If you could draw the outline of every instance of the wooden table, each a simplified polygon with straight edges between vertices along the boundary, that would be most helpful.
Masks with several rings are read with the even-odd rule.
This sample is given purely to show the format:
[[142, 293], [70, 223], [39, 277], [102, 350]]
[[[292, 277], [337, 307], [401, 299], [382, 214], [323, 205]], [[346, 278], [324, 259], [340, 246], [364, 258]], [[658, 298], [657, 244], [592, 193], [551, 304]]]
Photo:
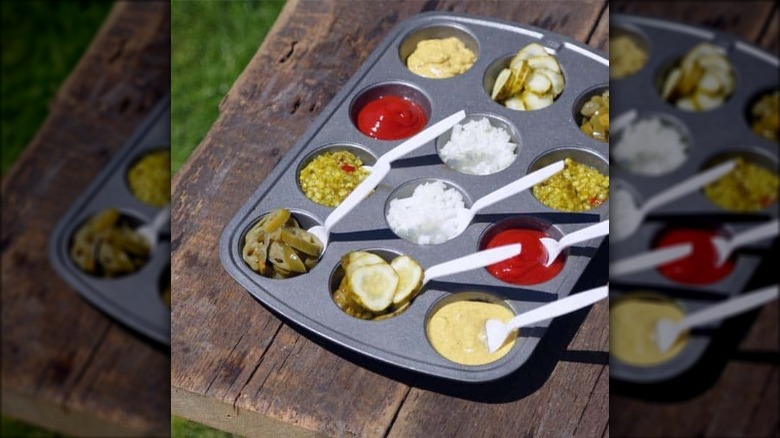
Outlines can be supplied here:
[[170, 84], [170, 8], [167, 3], [116, 4], [83, 58], [50, 104], [50, 116], [2, 182], [2, 352], [2, 413], [75, 436], [163, 436], [169, 434], [169, 380], [170, 352], [129, 331], [86, 302], [59, 277], [49, 264], [47, 245], [53, 227], [154, 106], [168, 92]]
[[[778, 339], [778, 302], [775, 301], [756, 311], [724, 323], [723, 330], [719, 331], [716, 343], [691, 371], [662, 385], [631, 385], [614, 381], [610, 381], [610, 430], [614, 436], [780, 436], [780, 423], [778, 419], [778, 380], [780, 376]], [[771, 2], [692, 3], [680, 2], [632, 2], [621, 1], [612, 3], [613, 11], [673, 20], [723, 31], [764, 48], [778, 56], [778, 8]], [[754, 283], [748, 290], [777, 282], [778, 248], [776, 243], [768, 258], [764, 260]]]
[[[362, 436], [602, 436], [608, 432], [608, 307], [605, 303], [554, 321], [532, 358], [516, 374], [490, 385], [465, 385], [440, 381], [376, 363], [293, 328], [258, 303], [222, 269], [218, 254], [218, 240], [228, 221], [391, 28], [401, 20], [427, 10], [452, 11], [499, 18], [549, 29], [586, 43], [599, 50], [607, 50], [608, 6], [605, 1], [571, 2], [508, 1], [498, 2], [456, 1], [398, 2], [310, 1], [290, 0], [257, 53], [220, 104], [221, 116], [174, 180], [175, 204], [173, 210], [172, 263], [173, 298], [171, 395], [173, 413], [225, 430], [251, 436], [317, 435]], [[595, 270], [585, 275], [593, 287], [606, 283], [606, 251], [601, 251]]]

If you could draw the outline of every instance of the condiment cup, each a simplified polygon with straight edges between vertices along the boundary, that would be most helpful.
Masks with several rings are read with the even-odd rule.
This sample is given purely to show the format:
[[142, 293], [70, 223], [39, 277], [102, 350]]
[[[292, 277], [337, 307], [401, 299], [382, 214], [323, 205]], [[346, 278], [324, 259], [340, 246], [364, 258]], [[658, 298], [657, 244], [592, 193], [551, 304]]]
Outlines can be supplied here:
[[159, 240], [160, 231], [164, 225], [170, 222], [170, 203], [160, 210], [152, 221], [136, 229], [135, 232], [142, 236], [149, 244], [150, 248], [150, 252], [153, 252]]
[[586, 241], [591, 239], [609, 234], [609, 219], [571, 233], [564, 236], [559, 240], [557, 240], [547, 237], [540, 238], [540, 242], [547, 252], [547, 259], [543, 266], [549, 267], [558, 256], [562, 250], [575, 244]]
[[729, 257], [736, 248], [768, 238], [772, 237], [777, 235], [779, 230], [778, 226], [779, 222], [776, 218], [775, 220], [733, 236], [729, 239], [719, 236], [713, 236], [711, 240], [716, 250], [717, 258], [716, 266], [721, 266]]
[[664, 352], [668, 350], [682, 333], [691, 328], [732, 316], [746, 311], [778, 298], [778, 286], [774, 285], [751, 292], [709, 307], [703, 310], [690, 314], [678, 322], [667, 319], [660, 319], [656, 324], [655, 339], [660, 351]]
[[458, 217], [458, 234], [461, 234], [469, 225], [478, 211], [525, 190], [549, 178], [564, 169], [564, 161], [560, 160], [531, 173], [513, 182], [486, 195], [473, 203], [472, 207]]
[[522, 249], [521, 244], [517, 243], [484, 250], [453, 260], [435, 265], [424, 270], [422, 285], [433, 279], [495, 264], [516, 256], [520, 254]]
[[512, 331], [519, 329], [521, 327], [546, 320], [572, 312], [592, 304], [608, 296], [608, 285], [604, 285], [584, 292], [574, 294], [562, 299], [546, 304], [524, 313], [516, 316], [506, 323], [493, 319], [486, 321], [486, 337], [489, 350], [491, 353], [497, 351], [503, 344]]
[[323, 245], [323, 249], [328, 245], [330, 230], [365, 198], [382, 180], [389, 173], [391, 163], [397, 159], [402, 157], [434, 139], [465, 118], [465, 111], [461, 110], [456, 113], [434, 124], [382, 155], [372, 167], [370, 167], [371, 172], [326, 219], [323, 225], [317, 225], [306, 230], [315, 235]]
[[657, 249], [639, 254], [610, 264], [609, 269], [609, 275], [612, 277], [630, 274], [652, 268], [681, 259], [690, 255], [693, 250], [693, 245], [689, 243], [684, 243]]
[[700, 173], [673, 186], [650, 198], [641, 207], [634, 204], [633, 199], [624, 205], [616, 205], [618, 197], [613, 197], [612, 207], [614, 212], [611, 216], [617, 220], [611, 236], [614, 241], [622, 240], [633, 234], [644, 219], [648, 212], [683, 196], [689, 194], [718, 179], [732, 170], [736, 164], [736, 160], [730, 160]]

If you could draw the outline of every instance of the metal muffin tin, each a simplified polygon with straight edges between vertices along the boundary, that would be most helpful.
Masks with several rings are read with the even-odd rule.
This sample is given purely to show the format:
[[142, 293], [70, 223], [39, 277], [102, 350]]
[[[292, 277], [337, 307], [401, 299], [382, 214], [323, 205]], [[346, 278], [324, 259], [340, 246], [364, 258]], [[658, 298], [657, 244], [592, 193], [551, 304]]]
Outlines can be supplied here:
[[[747, 117], [749, 109], [759, 96], [778, 87], [777, 71], [779, 63], [776, 57], [723, 33], [667, 21], [620, 14], [611, 14], [610, 33], [625, 32], [640, 39], [640, 47], [647, 49], [648, 59], [643, 68], [634, 75], [611, 81], [611, 110], [613, 121], [630, 109], [637, 109], [639, 118], [645, 115], [656, 115], [671, 119], [686, 130], [691, 144], [687, 160], [677, 169], [659, 176], [641, 176], [626, 170], [615, 162], [610, 170], [612, 187], [625, 186], [640, 203], [666, 188], [702, 170], [705, 166], [735, 153], [749, 153], [776, 172], [778, 144], [752, 133]], [[694, 112], [679, 109], [661, 99], [657, 87], [665, 70], [697, 44], [705, 41], [724, 48], [734, 70], [736, 81], [736, 89], [722, 106], [710, 111]], [[735, 234], [777, 217], [777, 203], [757, 213], [736, 213], [725, 210], [711, 203], [700, 190], [651, 212], [639, 229], [630, 237], [610, 244], [610, 258], [614, 261], [652, 249], [653, 241], [665, 227], [690, 223], [721, 227], [727, 234]], [[761, 261], [760, 255], [739, 252], [733, 271], [720, 281], [710, 285], [694, 286], [675, 282], [652, 270], [611, 279], [611, 296], [615, 298], [634, 291], [646, 291], [664, 294], [675, 300], [688, 313], [711, 305], [722, 299], [739, 294], [744, 290]], [[673, 358], [656, 366], [640, 367], [629, 365], [612, 356], [610, 363], [610, 376], [620, 380], [639, 383], [652, 383], [666, 380], [681, 374], [695, 364], [707, 348], [720, 323], [713, 323], [692, 331], [685, 348]], [[750, 245], [757, 249], [770, 248], [772, 241]], [[610, 139], [616, 143], [621, 133], [613, 132]]]
[[162, 302], [161, 293], [169, 281], [170, 265], [170, 239], [161, 238], [146, 264], [136, 272], [113, 278], [103, 278], [87, 274], [74, 264], [69, 254], [72, 236], [83, 223], [98, 212], [111, 207], [117, 208], [124, 215], [141, 224], [150, 222], [160, 210], [137, 199], [130, 191], [127, 181], [127, 174], [131, 166], [146, 153], [170, 147], [170, 101], [167, 97], [155, 107], [125, 144], [75, 202], [57, 224], [49, 240], [49, 258], [56, 271], [81, 295], [91, 303], [122, 323], [159, 343], [170, 345], [170, 309]]
[[[549, 234], [568, 233], [607, 218], [608, 202], [584, 214], [559, 212], [542, 205], [528, 190], [482, 211], [463, 234], [441, 245], [421, 246], [399, 238], [389, 229], [384, 213], [389, 194], [400, 185], [418, 178], [438, 178], [465, 189], [467, 204], [525, 175], [534, 162], [537, 167], [553, 159], [544, 155], [562, 148], [573, 148], [595, 161], [606, 174], [608, 146], [581, 133], [573, 118], [573, 106], [597, 86], [608, 87], [608, 60], [593, 50], [566, 37], [528, 26], [449, 13], [434, 12], [417, 15], [395, 27], [231, 220], [220, 239], [220, 254], [224, 268], [256, 299], [306, 329], [340, 345], [386, 363], [427, 374], [465, 382], [483, 382], [500, 378], [519, 368], [533, 352], [549, 322], [524, 331], [509, 354], [497, 361], [483, 366], [464, 366], [443, 358], [431, 346], [426, 337], [426, 318], [440, 300], [460, 291], [484, 292], [504, 300], [517, 314], [569, 294], [603, 238], [570, 250], [562, 273], [546, 283], [524, 288], [501, 282], [483, 268], [430, 282], [407, 310], [397, 316], [379, 321], [364, 321], [345, 314], [333, 303], [330, 286], [342, 255], [354, 250], [384, 250], [413, 257], [424, 268], [477, 251], [484, 231], [503, 218], [528, 218], [555, 223]], [[492, 114], [511, 122], [519, 134], [521, 144], [517, 159], [505, 170], [488, 176], [465, 175], [447, 167], [438, 156], [435, 140], [396, 162], [386, 179], [332, 231], [331, 240], [318, 265], [307, 274], [284, 280], [268, 279], [252, 271], [241, 258], [244, 234], [263, 215], [277, 208], [289, 208], [305, 229], [324, 220], [333, 209], [316, 204], [305, 197], [297, 183], [298, 164], [313, 151], [326, 145], [359, 145], [378, 157], [401, 142], [376, 140], [362, 134], [350, 120], [364, 92], [377, 93], [379, 86], [426, 97], [422, 107], [430, 110], [429, 125], [463, 108], [468, 114]], [[488, 93], [501, 66], [497, 61], [507, 61], [521, 48], [536, 41], [554, 52], [564, 72], [566, 87], [554, 104], [544, 109], [527, 112], [510, 110], [491, 100]], [[411, 44], [423, 39], [456, 36], [476, 50], [478, 61], [466, 72], [450, 79], [429, 79], [416, 75], [404, 66]]]

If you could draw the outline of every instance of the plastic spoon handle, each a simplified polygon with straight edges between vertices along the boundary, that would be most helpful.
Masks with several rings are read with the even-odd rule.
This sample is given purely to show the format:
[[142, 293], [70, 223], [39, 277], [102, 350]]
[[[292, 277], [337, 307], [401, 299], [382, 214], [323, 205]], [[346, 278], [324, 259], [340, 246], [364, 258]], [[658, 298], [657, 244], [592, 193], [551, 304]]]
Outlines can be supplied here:
[[606, 220], [576, 231], [566, 235], [559, 240], [558, 243], [560, 250], [581, 242], [597, 237], [603, 236], [609, 234], [609, 220]]
[[779, 221], [776, 219], [765, 224], [735, 235], [730, 239], [729, 244], [730, 248], [734, 248], [749, 244], [767, 238], [777, 235], [779, 230]]
[[600, 287], [583, 292], [575, 294], [548, 304], [543, 305], [539, 307], [519, 315], [510, 320], [506, 326], [508, 330], [514, 330], [527, 325], [557, 317], [577, 310], [592, 304], [608, 296], [608, 285]]
[[465, 118], [465, 111], [461, 110], [438, 122], [387, 152], [377, 160], [389, 164], [401, 157], [411, 152], [421, 146], [435, 139], [460, 121]]
[[647, 252], [618, 261], [609, 265], [609, 276], [616, 276], [624, 275], [640, 271], [678, 260], [689, 255], [693, 250], [693, 245], [689, 243], [684, 243]]
[[171, 214], [171, 206], [172, 205], [168, 204], [157, 214], [152, 223], [152, 228], [158, 233], [166, 223], [170, 222]]
[[377, 162], [372, 171], [338, 206], [326, 219], [324, 223], [324, 227], [327, 233], [344, 217], [362, 201], [384, 178], [389, 173], [390, 169], [389, 164], [381, 164]]
[[473, 214], [480, 210], [529, 188], [547, 179], [553, 175], [561, 171], [564, 167], [564, 162], [561, 160], [524, 176], [518, 180], [488, 194], [476, 201], [472, 206], [470, 210]]
[[738, 314], [751, 309], [778, 298], [778, 286], [774, 285], [751, 292], [746, 294], [709, 307], [701, 311], [691, 314], [679, 321], [676, 325], [680, 330], [684, 330], [713, 321], [724, 319], [727, 317]]
[[390, 164], [395, 160], [436, 138], [465, 117], [465, 111], [461, 110], [456, 113], [434, 124], [397, 146], [380, 157], [372, 168], [370, 173], [325, 220], [324, 227], [327, 233], [368, 195], [384, 178], [390, 170]]
[[705, 185], [718, 179], [733, 169], [736, 163], [733, 159], [712, 168], [669, 188], [647, 200], [642, 209], [645, 213], [665, 204], [697, 190]]
[[493, 248], [485, 250], [443, 263], [432, 266], [425, 270], [423, 284], [433, 279], [486, 266], [503, 261], [520, 254], [522, 249], [521, 244], [517, 243]]
[[159, 211], [151, 222], [137, 229], [136, 232], [145, 238], [150, 245], [151, 249], [154, 249], [159, 239], [159, 233], [163, 226], [170, 221], [171, 209], [170, 203], [163, 208], [163, 209]]

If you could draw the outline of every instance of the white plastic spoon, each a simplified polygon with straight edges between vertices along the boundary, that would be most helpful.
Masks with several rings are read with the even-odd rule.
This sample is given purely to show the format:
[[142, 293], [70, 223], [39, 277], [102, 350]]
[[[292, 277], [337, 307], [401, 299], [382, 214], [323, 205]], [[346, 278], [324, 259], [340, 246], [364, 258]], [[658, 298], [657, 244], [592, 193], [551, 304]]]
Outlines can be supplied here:
[[389, 173], [391, 163], [397, 159], [411, 152], [441, 135], [465, 117], [465, 111], [462, 110], [434, 124], [397, 146], [380, 157], [371, 169], [370, 173], [325, 220], [324, 225], [317, 225], [306, 230], [315, 235], [322, 243], [324, 249], [328, 245], [330, 230], [365, 198], [382, 180]]
[[630, 274], [652, 268], [687, 257], [693, 252], [693, 245], [689, 243], [683, 243], [646, 252], [609, 264], [609, 276], [613, 277]]
[[547, 237], [540, 238], [540, 242], [547, 252], [547, 259], [543, 266], [549, 267], [558, 256], [562, 250], [575, 244], [583, 242], [591, 239], [609, 234], [609, 219], [571, 233], [564, 236], [559, 240]]
[[136, 229], [135, 232], [141, 235], [149, 244], [150, 248], [150, 252], [153, 252], [159, 240], [160, 231], [164, 225], [170, 222], [170, 203], [157, 213], [157, 214], [152, 221]]
[[484, 250], [446, 262], [435, 265], [425, 269], [422, 283], [423, 285], [434, 279], [495, 264], [516, 256], [520, 254], [522, 249], [521, 244], [517, 243]]
[[780, 230], [778, 225], [779, 223], [777, 219], [735, 235], [729, 239], [719, 236], [713, 236], [711, 240], [716, 250], [717, 256], [716, 266], [721, 266], [729, 257], [734, 250], [739, 247], [765, 239], [776, 236]]
[[668, 319], [659, 319], [656, 324], [656, 342], [661, 352], [667, 351], [682, 333], [696, 326], [723, 319], [746, 311], [778, 298], [778, 286], [774, 285], [751, 292], [709, 307], [705, 309], [691, 314], [676, 323]]
[[459, 215], [458, 220], [458, 234], [460, 234], [466, 229], [473, 219], [477, 212], [500, 201], [517, 194], [549, 178], [553, 175], [561, 171], [564, 167], [564, 161], [560, 160], [535, 171], [486, 195], [474, 202], [472, 206]]
[[575, 311], [592, 304], [608, 296], [608, 285], [606, 285], [583, 292], [574, 294], [550, 303], [541, 306], [516, 316], [506, 323], [493, 319], [486, 321], [486, 335], [489, 351], [494, 352], [500, 348], [512, 332], [524, 326], [546, 320]]
[[622, 240], [633, 233], [644, 219], [648, 212], [697, 190], [706, 185], [718, 179], [733, 169], [736, 163], [733, 159], [698, 174], [675, 185], [650, 198], [640, 208], [635, 204], [633, 198], [626, 191], [612, 198], [611, 206], [613, 213], [610, 218], [617, 220], [610, 236], [614, 241]]

